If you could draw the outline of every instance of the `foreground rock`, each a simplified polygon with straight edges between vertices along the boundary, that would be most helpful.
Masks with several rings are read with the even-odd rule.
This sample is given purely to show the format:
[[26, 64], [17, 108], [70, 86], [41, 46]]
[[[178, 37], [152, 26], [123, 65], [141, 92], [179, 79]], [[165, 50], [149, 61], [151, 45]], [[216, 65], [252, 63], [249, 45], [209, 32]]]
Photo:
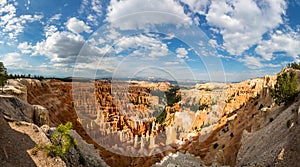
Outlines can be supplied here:
[[242, 139], [242, 145], [239, 151], [237, 158], [237, 166], [298, 166], [300, 159], [300, 126], [296, 123], [299, 118], [297, 112], [299, 112], [299, 107], [300, 103], [296, 102], [287, 108], [282, 110], [280, 109], [271, 112], [279, 114], [274, 120], [263, 128], [255, 132], [249, 132], [245, 130]]
[[43, 107], [38, 105], [31, 105], [15, 96], [11, 95], [0, 95], [0, 106], [1, 104], [0, 112], [2, 112], [5, 117], [6, 118], [11, 120], [22, 121], [31, 122], [39, 126], [46, 124], [49, 124], [49, 114], [46, 108]]
[[44, 147], [51, 142], [49, 139], [55, 130], [56, 129], [44, 124], [49, 124], [49, 113], [44, 107], [36, 105], [31, 105], [15, 96], [9, 95], [0, 95], [0, 138], [0, 159], [1, 161], [0, 166], [38, 166], [42, 167], [47, 166], [59, 167], [72, 166], [107, 166], [105, 162], [101, 159], [92, 145], [88, 144], [78, 135], [76, 131], [72, 131], [71, 135], [76, 139], [77, 144], [77, 148], [71, 148], [67, 155], [62, 159], [58, 157], [52, 157], [48, 156], [47, 151]]

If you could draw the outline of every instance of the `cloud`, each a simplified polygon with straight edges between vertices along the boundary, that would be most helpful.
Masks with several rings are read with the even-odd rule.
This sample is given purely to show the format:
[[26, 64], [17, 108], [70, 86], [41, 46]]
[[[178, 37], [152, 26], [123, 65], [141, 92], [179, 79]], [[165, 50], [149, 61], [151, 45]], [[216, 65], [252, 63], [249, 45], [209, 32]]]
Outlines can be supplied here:
[[20, 43], [17, 48], [21, 51], [21, 53], [26, 54], [30, 54], [34, 51], [31, 49], [33, 49], [32, 45], [31, 45], [26, 42], [22, 42], [24, 43]]
[[65, 31], [61, 32], [56, 32], [42, 41], [37, 43], [34, 47], [34, 51], [33, 55], [42, 55], [47, 57], [50, 58], [51, 62], [56, 63], [63, 63], [65, 64], [74, 63], [78, 54], [83, 46], [85, 41], [83, 37], [77, 34], [75, 34], [68, 32]]
[[257, 57], [246, 55], [245, 58], [240, 60], [240, 61], [244, 62], [245, 65], [251, 69], [255, 69], [264, 67], [265, 66], [261, 63], [261, 59], [258, 57]]
[[0, 59], [0, 61], [2, 61], [4, 63], [5, 67], [9, 68], [10, 69], [24, 69], [30, 67], [28, 64], [28, 62], [22, 58], [20, 54], [16, 52], [10, 52], [12, 53], [8, 53], [4, 55], [2, 55], [2, 59]]
[[57, 29], [58, 30], [56, 26], [52, 25], [48, 26], [45, 26], [44, 28], [45, 36], [48, 37], [55, 33], [56, 31], [57, 33]]
[[164, 65], [178, 65], [180, 63], [176, 61], [168, 61], [164, 63], [166, 64]]
[[97, 17], [94, 15], [90, 14], [87, 16], [87, 20], [88, 22], [97, 23]]
[[[139, 0], [121, 0], [123, 1], [115, 0], [111, 0], [110, 4], [107, 9], [107, 16], [105, 20], [110, 23], [114, 23], [112, 25], [121, 29], [124, 30], [147, 29], [156, 25], [171, 24], [179, 26], [186, 25], [191, 25], [192, 21], [190, 17], [185, 14], [182, 6], [177, 2], [173, 0], [147, 0], [143, 1]], [[122, 18], [123, 16], [129, 16], [124, 18]]]
[[103, 9], [102, 5], [103, 1], [99, 0], [82, 0], [81, 3], [80, 7], [78, 11], [79, 14], [81, 15], [85, 15], [86, 17], [87, 23], [91, 26], [98, 26], [99, 22], [98, 18], [103, 16]]
[[168, 55], [169, 51], [168, 46], [164, 43], [163, 43], [159, 40], [155, 38], [144, 35], [136, 35], [138, 36], [134, 36], [126, 37], [127, 36], [122, 37], [116, 45], [116, 52], [119, 53], [125, 50], [136, 49], [137, 49], [145, 55], [145, 54], [150, 57], [157, 57], [164, 56]]
[[97, 16], [102, 16], [102, 9], [101, 0], [92, 0], [91, 2], [91, 6], [92, 10], [96, 13]]
[[177, 58], [182, 59], [186, 59], [189, 57], [187, 56], [188, 52], [185, 48], [177, 48], [176, 50], [177, 56], [176, 54]]
[[[107, 45], [100, 47], [94, 46], [89, 43], [85, 41], [84, 37], [79, 34], [75, 34], [68, 31], [63, 31], [61, 32], [57, 31], [52, 34], [42, 41], [35, 44], [35, 46], [31, 46], [26, 43], [22, 43], [18, 48], [22, 51], [29, 52], [30, 49], [33, 51], [32, 56], [46, 56], [50, 60], [50, 64], [58, 68], [62, 68], [66, 69], [69, 68], [73, 68], [75, 63], [79, 66], [83, 67], [83, 66], [97, 69], [100, 67], [95, 66], [104, 56], [109, 54], [114, 51], [111, 46]], [[29, 49], [26, 50], [26, 48], [31, 48]]]
[[51, 22], [56, 21], [61, 19], [62, 14], [56, 14], [52, 16], [48, 21], [49, 22]]
[[201, 1], [197, 0], [181, 0], [181, 2], [183, 2], [189, 6], [191, 10], [200, 14], [205, 14], [207, 10], [208, 5], [210, 2], [210, 0], [199, 0]]
[[80, 34], [78, 33], [84, 32], [91, 33], [91, 28], [82, 21], [77, 19], [78, 18], [72, 17], [74, 18], [70, 18], [66, 23], [67, 29], [74, 33]]
[[2, 1], [0, 5], [0, 28], [1, 26], [0, 34], [3, 38], [16, 39], [16, 38], [19, 34], [23, 32], [24, 28], [24, 26], [28, 23], [37, 21], [43, 18], [43, 16], [41, 15], [23, 15], [17, 16], [15, 7], [13, 4], [9, 4], [5, 1]]
[[292, 57], [297, 60], [299, 60], [300, 50], [300, 37], [298, 33], [293, 31], [288, 32], [276, 31], [270, 35], [270, 39], [268, 40], [262, 40], [259, 44], [255, 49], [255, 52], [262, 56], [263, 58], [264, 59], [269, 61], [273, 59], [274, 58], [273, 54], [277, 52], [284, 52], [287, 54], [280, 54]]
[[287, 6], [284, 0], [277, 0], [255, 1], [250, 0], [236, 1], [228, 1], [223, 0], [221, 1], [212, 1], [207, 14], [206, 13], [206, 18], [209, 25], [219, 28], [222, 35], [223, 36], [224, 46], [230, 54], [237, 55], [241, 55], [244, 51], [248, 49], [255, 44], [256, 44], [262, 39], [262, 35], [271, 30], [272, 30], [284, 22], [283, 21], [282, 16], [285, 15], [286, 6]]
[[247, 55], [243, 58], [239, 59], [239, 61], [244, 63], [246, 67], [247, 66], [250, 69], [258, 69], [267, 67], [272, 68], [280, 67], [283, 65], [281, 64], [275, 64], [267, 62], [263, 59], [259, 57], [251, 56]]
[[89, 4], [89, 0], [82, 0], [81, 3], [79, 10], [78, 9], [79, 14], [83, 14]]
[[0, 0], [0, 7], [2, 7], [6, 5], [7, 1], [5, 0]]

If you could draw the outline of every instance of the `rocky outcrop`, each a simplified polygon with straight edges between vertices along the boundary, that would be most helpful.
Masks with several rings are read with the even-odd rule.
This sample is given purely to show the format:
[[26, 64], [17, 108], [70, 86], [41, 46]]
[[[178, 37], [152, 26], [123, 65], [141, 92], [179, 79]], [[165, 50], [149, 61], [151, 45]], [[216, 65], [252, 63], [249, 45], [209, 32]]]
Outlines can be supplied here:
[[[174, 154], [172, 154], [172, 153], [163, 158], [160, 162], [153, 165], [151, 166], [154, 167], [159, 167], [172, 166], [189, 167], [193, 166], [194, 167], [205, 167], [205, 166], [201, 160], [201, 158], [199, 157], [195, 157], [189, 153], [185, 154], [178, 152]], [[217, 167], [217, 164], [216, 165]]]
[[45, 107], [38, 105], [34, 105], [32, 106], [33, 108], [33, 115], [32, 119], [35, 124], [39, 126], [45, 125], [49, 125], [50, 121], [49, 117], [49, 113], [47, 109]]
[[29, 122], [33, 122], [34, 111], [32, 106], [16, 97], [11, 95], [0, 95], [0, 106], [1, 106], [0, 110], [6, 118], [13, 120], [25, 121]]
[[7, 119], [31, 122], [39, 126], [41, 126], [45, 124], [49, 124], [49, 115], [48, 111], [44, 107], [37, 105], [31, 105], [25, 102], [14, 96], [10, 95], [0, 95], [0, 104], [1, 106], [0, 111], [4, 114]]
[[[37, 105], [31, 105], [20, 99], [14, 96], [10, 95], [0, 95], [0, 108], [1, 140], [0, 144], [2, 149], [6, 147], [7, 149], [9, 145], [16, 145], [23, 142], [14, 140], [14, 143], [11, 143], [12, 138], [14, 138], [11, 128], [22, 133], [29, 136], [32, 140], [30, 145], [29, 152], [34, 162], [31, 166], [33, 165], [40, 166], [60, 166], [58, 167], [67, 166], [107, 166], [105, 162], [101, 159], [94, 148], [94, 145], [88, 144], [78, 135], [76, 131], [71, 131], [71, 135], [75, 138], [77, 144], [77, 148], [71, 148], [67, 155], [63, 160], [58, 157], [52, 158], [46, 155], [46, 151], [42, 148], [50, 142], [51, 135], [53, 135], [55, 131], [55, 128], [51, 128], [47, 125], [44, 125], [49, 123], [49, 118], [48, 111], [44, 107]], [[7, 167], [8, 163], [13, 166], [22, 165], [12, 161], [8, 158], [12, 158], [15, 153], [11, 150], [3, 149], [5, 157], [1, 156], [2, 162], [0, 163]], [[3, 141], [7, 139], [8, 146], [2, 146]], [[7, 124], [6, 121], [9, 121], [9, 126], [3, 126]], [[17, 140], [23, 140], [21, 138]]]
[[83, 166], [98, 167], [103, 166], [101, 167], [108, 166], [100, 157], [98, 153], [96, 151], [94, 147], [94, 145], [86, 143], [82, 138], [75, 130], [71, 130], [70, 134], [71, 134], [72, 138], [73, 136], [75, 140], [80, 153], [79, 154], [78, 160], [81, 158], [83, 159]]
[[300, 103], [296, 102], [287, 108], [272, 108], [269, 114], [273, 113], [273, 119], [269, 121], [267, 125], [256, 131], [248, 132], [250, 131], [245, 130], [242, 137], [241, 146], [237, 156], [237, 166], [297, 166], [300, 159], [300, 129], [299, 124], [296, 123], [299, 118], [299, 114], [297, 114], [299, 110]]
[[4, 86], [3, 91], [2, 93], [8, 95], [12, 95], [19, 98], [20, 99], [27, 102], [27, 87], [19, 81], [23, 79], [19, 79], [13, 80], [14, 79], [10, 79], [6, 82], [8, 83]]
[[58, 157], [54, 157], [54, 158], [47, 156], [46, 151], [42, 149], [42, 146], [48, 144], [49, 140], [45, 134], [41, 130], [37, 125], [30, 123], [22, 121], [18, 121], [8, 122], [4, 119], [2, 114], [0, 111], [0, 135], [1, 133], [0, 140], [0, 166], [12, 167], [17, 166], [35, 166], [42, 167], [46, 166], [53, 167], [65, 167], [66, 165], [62, 159]]

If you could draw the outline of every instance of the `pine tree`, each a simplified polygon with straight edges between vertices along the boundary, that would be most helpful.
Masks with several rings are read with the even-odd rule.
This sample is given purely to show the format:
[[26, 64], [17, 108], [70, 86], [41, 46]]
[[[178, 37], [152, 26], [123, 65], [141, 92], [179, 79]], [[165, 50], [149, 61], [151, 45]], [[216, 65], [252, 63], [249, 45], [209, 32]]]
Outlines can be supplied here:
[[3, 88], [5, 84], [6, 80], [7, 82], [8, 77], [6, 68], [4, 66], [3, 62], [0, 62], [0, 86], [2, 87], [2, 91], [3, 93]]
[[276, 104], [280, 105], [281, 103], [287, 104], [293, 101], [297, 96], [299, 92], [298, 89], [298, 83], [296, 73], [293, 71], [288, 73], [286, 72], [283, 73], [277, 77], [277, 81], [273, 90], [272, 91], [272, 96], [274, 99]]
[[75, 139], [70, 135], [70, 130], [71, 130], [73, 126], [71, 122], [68, 122], [64, 125], [62, 124], [57, 127], [56, 131], [51, 138], [51, 142], [50, 144], [46, 146], [46, 148], [51, 156], [58, 156], [63, 157], [69, 150], [69, 148], [76, 145]]

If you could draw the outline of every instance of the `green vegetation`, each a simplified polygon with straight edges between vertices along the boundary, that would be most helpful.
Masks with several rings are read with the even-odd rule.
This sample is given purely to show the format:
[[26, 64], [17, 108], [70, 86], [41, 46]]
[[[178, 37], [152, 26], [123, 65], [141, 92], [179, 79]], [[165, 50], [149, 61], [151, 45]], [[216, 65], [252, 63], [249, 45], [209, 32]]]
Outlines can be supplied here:
[[51, 138], [51, 143], [44, 147], [48, 150], [50, 156], [54, 157], [57, 156], [63, 157], [69, 150], [69, 148], [76, 145], [74, 138], [70, 135], [70, 130], [71, 130], [73, 125], [72, 124], [71, 122], [68, 122], [64, 125], [62, 124], [57, 127], [56, 131]]
[[2, 89], [2, 93], [3, 92], [3, 88], [5, 84], [5, 83], [7, 80], [8, 79], [7, 70], [4, 66], [3, 62], [0, 62], [0, 85]]
[[272, 94], [271, 94], [274, 99], [276, 104], [280, 105], [280, 104], [284, 103], [285, 105], [294, 101], [298, 94], [299, 93], [298, 88], [298, 83], [296, 73], [293, 71], [289, 72], [285, 72], [278, 76], [277, 81], [273, 90], [272, 89]]
[[201, 88], [198, 90], [211, 91], [213, 90], [209, 88]]
[[287, 120], [286, 124], [288, 129], [289, 127], [290, 129], [291, 124], [291, 120]]
[[205, 124], [204, 123], [201, 127], [201, 128], [205, 128], [211, 126], [211, 124], [209, 123]]
[[291, 68], [295, 69], [300, 70], [300, 63], [292, 62], [294, 63], [290, 63], [286, 65], [288, 66], [286, 67]]
[[235, 94], [236, 93], [232, 94], [229, 98], [225, 100], [225, 103], [230, 103], [233, 99], [234, 101], [234, 97], [237, 95]]
[[199, 106], [199, 110], [203, 110], [208, 108], [210, 106], [206, 103], [204, 103]]
[[180, 89], [178, 85], [175, 86], [173, 86], [167, 91], [165, 93], [167, 100], [167, 105], [169, 106], [173, 106], [173, 105], [181, 100], [181, 96], [176, 92]]
[[17, 126], [21, 126], [23, 124], [19, 121], [16, 121], [15, 124]]
[[215, 149], [219, 146], [218, 143], [215, 143], [213, 146], [214, 150]]
[[194, 112], [197, 112], [199, 109], [198, 105], [194, 104], [193, 104], [189, 106], [190, 110]]
[[165, 121], [167, 114], [166, 109], [164, 109], [163, 112], [162, 111], [158, 117], [156, 117], [156, 121], [161, 124], [163, 124], [164, 120]]

